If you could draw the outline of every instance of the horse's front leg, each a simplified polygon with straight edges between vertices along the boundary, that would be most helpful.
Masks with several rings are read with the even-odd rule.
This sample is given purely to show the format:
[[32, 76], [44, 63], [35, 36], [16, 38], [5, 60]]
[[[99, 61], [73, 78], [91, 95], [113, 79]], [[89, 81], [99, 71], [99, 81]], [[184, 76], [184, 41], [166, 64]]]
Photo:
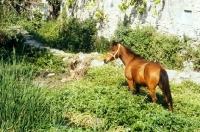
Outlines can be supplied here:
[[140, 92], [140, 85], [136, 83], [135, 84], [136, 94], [139, 94]]
[[127, 82], [130, 90], [133, 95], [134, 92], [134, 83], [132, 79], [126, 79]]

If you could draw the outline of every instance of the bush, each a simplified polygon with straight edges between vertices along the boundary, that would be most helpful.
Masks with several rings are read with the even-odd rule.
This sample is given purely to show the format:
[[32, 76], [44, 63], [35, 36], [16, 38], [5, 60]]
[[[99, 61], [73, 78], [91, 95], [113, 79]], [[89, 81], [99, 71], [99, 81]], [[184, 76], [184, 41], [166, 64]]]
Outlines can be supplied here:
[[82, 22], [78, 20], [80, 19], [74, 18], [70, 18], [66, 21], [68, 22], [63, 23], [62, 28], [61, 26], [61, 30], [59, 33], [60, 43], [59, 48], [63, 48], [62, 49], [71, 51], [76, 52], [81, 52], [79, 51], [86, 52], [90, 52], [94, 49], [93, 45], [94, 41], [94, 36], [96, 36], [97, 29], [96, 28], [96, 21], [92, 19], [87, 19], [84, 21]]
[[184, 60], [193, 62], [194, 66], [195, 67], [193, 67], [195, 71], [200, 71], [200, 44], [196, 47], [192, 47], [191, 44], [188, 44], [182, 56], [183, 56]]
[[110, 45], [110, 43], [108, 39], [102, 36], [100, 37], [94, 37], [94, 41], [95, 40], [93, 45], [94, 49], [94, 51], [102, 53], [108, 50], [108, 49]]
[[155, 61], [159, 62], [165, 66], [166, 68], [175, 69], [180, 69], [184, 66], [182, 64], [183, 60], [183, 59], [180, 55], [181, 50], [185, 48], [185, 44], [176, 37], [174, 36], [161, 34], [157, 32], [156, 31], [153, 27], [145, 27], [133, 29], [129, 26], [125, 26], [120, 24], [118, 28], [115, 32], [113, 39], [122, 43], [132, 48], [133, 50], [134, 51], [142, 56], [146, 59], [151, 61]]
[[34, 38], [35, 39], [40, 42], [47, 46], [51, 47], [56, 48], [70, 52], [92, 52], [96, 51], [101, 52], [105, 51], [105, 49], [107, 49], [109, 41], [105, 38], [100, 36], [100, 37], [97, 36], [96, 21], [97, 20], [91, 19], [87, 19], [83, 21], [78, 20], [80, 19], [74, 18], [66, 18], [66, 20], [60, 21], [59, 20], [40, 23], [41, 28], [37, 28], [32, 24], [25, 24], [26, 29], [32, 34], [33, 34]]
[[18, 51], [20, 52], [18, 52], [19, 54], [22, 50], [24, 39], [22, 34], [16, 31], [11, 29], [12, 30], [8, 30], [0, 29], [0, 49], [1, 53], [0, 51], [0, 56], [4, 58], [4, 59], [11, 55], [13, 48], [14, 48]]

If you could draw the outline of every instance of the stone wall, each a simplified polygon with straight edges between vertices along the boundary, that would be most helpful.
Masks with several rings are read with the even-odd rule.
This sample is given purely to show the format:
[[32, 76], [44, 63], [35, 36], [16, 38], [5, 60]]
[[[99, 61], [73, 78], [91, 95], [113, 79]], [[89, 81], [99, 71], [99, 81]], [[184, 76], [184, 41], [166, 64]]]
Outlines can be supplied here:
[[[154, 0], [147, 0], [147, 5], [145, 13], [141, 14], [138, 12], [134, 6], [130, 6], [124, 13], [119, 9], [119, 5], [122, 4], [122, 0], [95, 0], [97, 1], [96, 5], [92, 5], [86, 4], [86, 0], [76, 0], [75, 5], [71, 8], [67, 8], [67, 12], [68, 16], [73, 16], [82, 19], [82, 20], [91, 17], [95, 17], [96, 10], [101, 9], [106, 17], [104, 21], [99, 22], [98, 26], [99, 30], [98, 34], [104, 36], [108, 38], [113, 35], [119, 21], [129, 21], [134, 29], [135, 26], [151, 25], [157, 28], [161, 32], [173, 34], [179, 36], [181, 39], [185, 35], [193, 39], [195, 44], [200, 44], [200, 0], [163, 0], [161, 3], [157, 4], [154, 3]], [[66, 1], [68, 0], [63, 0], [62, 3], [61, 10], [65, 6], [66, 8]], [[159, 14], [155, 15], [155, 10]], [[164, 7], [162, 10], [163, 1], [164, 3]]]

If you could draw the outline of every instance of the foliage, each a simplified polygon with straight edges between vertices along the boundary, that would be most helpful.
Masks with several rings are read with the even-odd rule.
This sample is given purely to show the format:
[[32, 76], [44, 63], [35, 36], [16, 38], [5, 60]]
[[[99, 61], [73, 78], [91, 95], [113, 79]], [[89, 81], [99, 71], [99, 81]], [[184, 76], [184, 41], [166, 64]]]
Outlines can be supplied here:
[[0, 49], [1, 53], [0, 51], [0, 56], [4, 58], [7, 58], [11, 55], [13, 48], [21, 49], [18, 51], [21, 52], [22, 45], [21, 47], [21, 45], [24, 41], [23, 35], [16, 30], [12, 29], [8, 30], [9, 29], [5, 30], [3, 27], [1, 30], [0, 28]]
[[113, 39], [122, 43], [130, 47], [137, 53], [141, 55], [146, 59], [152, 61], [157, 61], [159, 62], [168, 68], [173, 69], [181, 69], [182, 67], [183, 58], [180, 55], [181, 50], [185, 48], [185, 44], [176, 37], [174, 36], [166, 35], [156, 32], [156, 30], [152, 27], [145, 27], [133, 29], [127, 25], [127, 26], [120, 24], [117, 30], [115, 31], [115, 35]]
[[155, 4], [159, 4], [161, 1], [162, 0], [154, 0]]
[[13, 51], [14, 49], [14, 53], [17, 54], [17, 57], [22, 58], [28, 64], [34, 64], [38, 69], [47, 69], [51, 71], [52, 72], [57, 72], [55, 73], [63, 72], [65, 67], [65, 63], [62, 61], [62, 57], [59, 57], [55, 56], [47, 50], [39, 50], [34, 47], [29, 46], [25, 44], [24, 43], [24, 38], [22, 34], [20, 33], [18, 33], [14, 30], [0, 30], [0, 40], [1, 40], [0, 44], [0, 48], [1, 54], [0, 52], [1, 59], [6, 62], [7, 61], [10, 59], [12, 59]]
[[[178, 85], [171, 85], [171, 89], [174, 101], [174, 114], [170, 113], [169, 111], [165, 109], [165, 102], [164, 98], [161, 93], [161, 90], [157, 90], [158, 104], [151, 103], [151, 99], [148, 95], [148, 91], [142, 87], [141, 94], [137, 95], [133, 95], [127, 90], [128, 88], [124, 83], [123, 68], [114, 66], [113, 63], [103, 67], [89, 69], [85, 78], [79, 81], [79, 83], [75, 82], [68, 83], [61, 94], [59, 99], [62, 103], [66, 109], [64, 116], [66, 119], [67, 126], [75, 129], [82, 128], [82, 130], [93, 131], [95, 130], [100, 131], [107, 131], [111, 130], [116, 131], [120, 126], [123, 131], [188, 131], [193, 130], [198, 131], [200, 124], [198, 120], [200, 119], [199, 112], [197, 110], [200, 106], [197, 102], [199, 102], [198, 93], [199, 95], [198, 85], [188, 82]], [[95, 118], [99, 121], [94, 124], [84, 124], [82, 121], [82, 117], [87, 117], [87, 120], [84, 122], [91, 121]], [[64, 103], [66, 99], [68, 103]], [[103, 124], [99, 124], [100, 121]]]
[[78, 20], [80, 19], [74, 18], [67, 18], [62, 20], [60, 19], [56, 21], [40, 22], [40, 28], [35, 27], [33, 24], [27, 23], [23, 24], [23, 25], [33, 36], [35, 40], [42, 43], [46, 46], [64, 50], [70, 52], [93, 52], [95, 51], [102, 52], [106, 51], [109, 44], [108, 43], [108, 39], [101, 36], [99, 37], [97, 36], [96, 21], [97, 20], [91, 19], [87, 19], [83, 21]]
[[61, 28], [59, 33], [59, 37], [61, 42], [59, 46], [66, 50], [77, 52], [81, 52], [80, 51], [84, 52], [88, 52], [92, 50], [93, 48], [93, 38], [96, 34], [97, 30], [96, 28], [96, 24], [95, 20], [91, 19], [86, 19], [86, 20], [82, 22], [75, 18], [69, 18], [67, 22], [63, 23], [62, 27]]
[[183, 57], [185, 61], [189, 61], [193, 63], [194, 65], [193, 67], [195, 71], [200, 71], [200, 45], [194, 47], [194, 46], [191, 45], [193, 44], [187, 44], [187, 46], [182, 53], [182, 57]]
[[110, 45], [110, 41], [108, 41], [108, 39], [102, 36], [100, 37], [96, 37], [94, 43], [93, 42], [94, 47], [94, 51], [101, 53], [102, 53], [108, 50], [108, 49]]
[[68, 8], [72, 8], [75, 3], [75, 0], [68, 0], [66, 3], [66, 4]]
[[194, 64], [194, 70], [200, 71], [200, 46], [198, 46], [198, 50], [197, 48], [195, 56], [194, 59], [195, 57]]
[[96, 10], [95, 16], [98, 21], [99, 19], [100, 24], [102, 22], [106, 22], [108, 18], [108, 14], [105, 14], [103, 10], [98, 8]]
[[27, 65], [22, 60], [18, 60], [14, 53], [11, 61], [6, 63], [3, 61], [1, 61], [0, 68], [0, 95], [0, 106], [1, 104], [0, 112], [0, 131], [29, 131], [42, 130], [49, 129], [50, 126], [55, 125], [61, 116], [59, 116], [55, 108], [56, 108], [53, 100], [53, 96], [49, 95], [49, 90], [42, 88], [32, 84], [32, 80], [35, 76], [35, 69], [33, 66]]
[[56, 73], [60, 73], [65, 72], [65, 69], [66, 65], [62, 60], [63, 57], [61, 56], [56, 56], [51, 53], [51, 52], [44, 50], [45, 51], [38, 50], [34, 48], [29, 50], [29, 53], [26, 53], [24, 58], [25, 58], [26, 63], [34, 65], [36, 68], [37, 66], [38, 71], [41, 72], [39, 71], [44, 71], [48, 69], [48, 71], [54, 72]]
[[35, 24], [31, 23], [24, 23], [23, 26], [32, 36], [33, 34], [33, 38], [39, 42], [40, 42], [46, 46], [55, 47], [58, 45], [59, 41], [59, 35], [58, 37], [59, 31], [59, 26], [62, 25], [58, 22], [53, 20], [52, 21], [44, 22], [36, 22], [41, 26], [39, 27], [35, 26]]
[[35, 66], [26, 65], [23, 60], [21, 61], [16, 61], [16, 57], [14, 55], [12, 62], [7, 64], [2, 61], [0, 71], [0, 95], [1, 93], [0, 102], [1, 106], [0, 111], [1, 115], [0, 116], [1, 131], [199, 131], [200, 125], [200, 114], [198, 110], [200, 106], [198, 102], [200, 101], [198, 97], [200, 93], [199, 87], [200, 86], [191, 82], [187, 82], [177, 85], [171, 84], [171, 90], [174, 102], [174, 113], [170, 113], [166, 108], [165, 100], [159, 89], [157, 89], [158, 104], [153, 104], [148, 92], [145, 88], [141, 87], [141, 93], [137, 95], [132, 95], [128, 90], [123, 73], [124, 68], [120, 66], [116, 66], [114, 62], [108, 64], [108, 65], [88, 69], [85, 77], [78, 81], [67, 82], [66, 85], [59, 89], [45, 89], [31, 83], [35, 76]]
[[147, 4], [146, 0], [134, 0], [126, 1], [128, 0], [123, 0], [121, 5], [118, 5], [119, 9], [123, 12], [125, 12], [129, 7], [130, 6], [134, 6], [136, 8], [139, 13], [143, 14], [145, 12]]

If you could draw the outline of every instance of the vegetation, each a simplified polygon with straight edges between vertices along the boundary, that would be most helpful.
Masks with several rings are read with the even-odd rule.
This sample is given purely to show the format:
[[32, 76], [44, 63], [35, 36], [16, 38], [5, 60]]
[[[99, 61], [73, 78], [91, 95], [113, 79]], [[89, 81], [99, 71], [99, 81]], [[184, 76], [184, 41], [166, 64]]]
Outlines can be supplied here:
[[49, 94], [50, 90], [44, 89], [45, 88], [40, 88], [32, 83], [32, 79], [34, 78], [35, 74], [35, 68], [25, 64], [23, 62], [17, 63], [16, 59], [14, 56], [10, 65], [2, 63], [0, 65], [0, 77], [1, 75], [0, 84], [0, 96], [1, 94], [0, 103], [1, 106], [0, 111], [0, 131], [29, 131], [40, 130], [50, 128], [51, 124], [55, 124], [55, 120], [59, 117], [56, 112], [51, 106], [56, 105], [50, 101], [54, 99]]
[[200, 114], [198, 110], [200, 106], [198, 102], [200, 101], [198, 97], [200, 92], [196, 84], [188, 82], [178, 85], [170, 84], [174, 102], [174, 113], [169, 112], [166, 108], [164, 97], [161, 94], [161, 90], [157, 90], [158, 104], [153, 104], [146, 89], [142, 88], [140, 95], [133, 95], [128, 91], [128, 87], [124, 84], [123, 68], [111, 64], [101, 67], [88, 69], [87, 74], [84, 78], [79, 81], [71, 81], [61, 88], [56, 90], [38, 87], [31, 82], [34, 76], [34, 67], [28, 66], [22, 62], [16, 63], [14, 57], [11, 65], [1, 64], [0, 72], [1, 78], [1, 83], [0, 87], [1, 93], [1, 102], [0, 117], [1, 131], [115, 131], [119, 130], [128, 131], [199, 131], [200, 125]]
[[[41, 24], [40, 28], [35, 28], [35, 26], [31, 24], [25, 24], [26, 29], [32, 34], [33, 34], [35, 39], [45, 44], [50, 47], [64, 50], [65, 51], [78, 53], [76, 52], [85, 52], [85, 53], [97, 51], [95, 52], [101, 52], [102, 50], [103, 49], [108, 48], [109, 42], [106, 38], [97, 36], [96, 21], [97, 20], [91, 19], [87, 19], [83, 21], [79, 21], [79, 19], [75, 18], [67, 18], [67, 20], [61, 21], [51, 21], [47, 23], [45, 23], [41, 22]], [[98, 41], [102, 39], [104, 41]], [[98, 42], [99, 46], [95, 44], [97, 44]]]
[[[185, 82], [179, 85], [170, 84], [174, 105], [174, 113], [169, 112], [166, 108], [165, 98], [161, 95], [161, 90], [157, 89], [158, 104], [153, 104], [146, 88], [141, 88], [141, 93], [137, 95], [132, 95], [128, 90], [123, 73], [123, 67], [117, 66], [113, 63], [110, 63], [101, 67], [89, 68], [85, 77], [77, 81], [70, 81], [58, 89], [52, 89], [40, 86], [35, 82], [35, 78], [42, 72], [48, 69], [59, 74], [65, 71], [65, 64], [60, 57], [55, 56], [47, 50], [39, 50], [24, 44], [24, 39], [22, 34], [16, 30], [11, 30], [5, 29], [13, 25], [20, 25], [27, 29], [35, 38], [50, 47], [61, 48], [71, 52], [80, 52], [78, 51], [88, 52], [97, 51], [103, 53], [108, 50], [109, 42], [106, 38], [96, 36], [96, 24], [95, 20], [89, 19], [82, 21], [72, 18], [66, 18], [66, 20], [57, 20], [46, 22], [40, 19], [40, 15], [33, 21], [29, 22], [29, 19], [24, 17], [22, 11], [20, 16], [13, 10], [9, 8], [7, 13], [14, 11], [16, 13], [7, 15], [1, 13], [0, 48], [0, 57], [1, 61], [0, 66], [0, 131], [91, 131], [200, 131], [200, 110], [199, 85], [191, 82]], [[184, 43], [173, 36], [165, 36], [157, 32], [151, 27], [132, 29], [127, 26], [119, 26], [113, 39], [129, 46], [136, 52], [143, 55], [146, 59], [159, 61], [168, 67], [180, 68], [183, 60], [178, 56], [177, 52], [181, 53], [184, 59], [196, 57], [194, 60], [199, 68], [199, 50], [193, 52], [193, 48], [187, 47], [190, 50], [186, 53], [192, 53], [186, 56], [182, 49], [186, 49]], [[1, 5], [3, 10], [5, 6]]]
[[[137, 53], [141, 55], [145, 58], [151, 61], [155, 61], [159, 62], [165, 66], [166, 68], [173, 69], [179, 69], [183, 68], [183, 64], [182, 62], [186, 60], [189, 60], [191, 58], [185, 53], [183, 53], [183, 49], [184, 51], [188, 46], [187, 44], [181, 41], [178, 37], [170, 35], [166, 35], [158, 32], [152, 27], [145, 27], [133, 29], [128, 25], [119, 24], [118, 28], [115, 32], [115, 37], [114, 35], [113, 40], [118, 41], [129, 46], [130, 47]], [[197, 53], [198, 51], [193, 50], [193, 53]], [[193, 59], [193, 56], [195, 59], [194, 55], [191, 55]]]

